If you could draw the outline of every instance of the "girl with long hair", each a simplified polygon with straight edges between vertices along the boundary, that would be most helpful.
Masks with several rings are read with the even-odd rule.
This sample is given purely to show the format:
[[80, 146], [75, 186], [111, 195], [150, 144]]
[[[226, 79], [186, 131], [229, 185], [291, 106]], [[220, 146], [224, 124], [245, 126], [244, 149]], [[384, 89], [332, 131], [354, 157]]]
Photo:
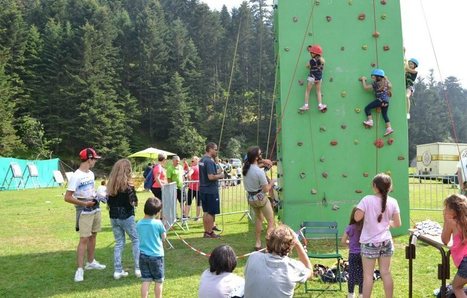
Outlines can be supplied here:
[[461, 298], [466, 298], [467, 296], [464, 292], [463, 286], [467, 283], [467, 198], [463, 195], [455, 194], [445, 199], [444, 203], [445, 207], [443, 212], [444, 220], [443, 230], [441, 236], [442, 241], [446, 245], [450, 242], [451, 238], [453, 242], [450, 250], [453, 261], [458, 270], [453, 280], [452, 284], [455, 296]]
[[351, 212], [349, 224], [346, 228], [343, 236], [341, 241], [344, 245], [348, 245], [349, 249], [348, 261], [349, 263], [348, 296], [348, 298], [353, 298], [355, 285], [359, 285], [359, 295], [362, 295], [363, 285], [363, 273], [361, 253], [360, 244], [360, 237], [363, 224], [363, 221], [357, 222], [354, 217], [357, 210], [355, 206]]
[[117, 279], [128, 276], [128, 272], [124, 271], [122, 264], [122, 256], [125, 244], [125, 233], [130, 237], [132, 244], [132, 249], [134, 261], [134, 272], [137, 277], [141, 277], [141, 272], [139, 266], [139, 241], [136, 229], [135, 218], [135, 208], [138, 203], [136, 192], [132, 183], [131, 178], [132, 170], [130, 161], [127, 159], [120, 159], [114, 165], [111, 171], [107, 187], [109, 213], [113, 232], [115, 240], [114, 255], [114, 278]]
[[267, 195], [275, 182], [271, 179], [269, 182], [264, 171], [264, 170], [259, 167], [260, 162], [263, 166], [270, 167], [272, 166], [271, 161], [261, 159], [261, 149], [257, 146], [253, 146], [248, 149], [247, 158], [243, 166], [242, 172], [244, 177], [244, 187], [247, 193], [248, 204], [253, 208], [256, 216], [255, 223], [255, 236], [256, 240], [255, 245], [255, 250], [261, 250], [261, 236], [263, 217], [267, 219], [268, 226], [266, 235], [266, 239], [274, 227], [274, 213], [270, 202]]
[[367, 195], [361, 200], [357, 206], [354, 217], [355, 221], [359, 222], [363, 220], [363, 226], [360, 238], [363, 270], [363, 298], [370, 298], [373, 285], [373, 276], [376, 260], [378, 260], [379, 267], [384, 286], [385, 298], [393, 298], [393, 282], [390, 270], [391, 258], [394, 252], [394, 249], [390, 227], [401, 227], [400, 211], [397, 200], [387, 195], [392, 189], [392, 181], [390, 176], [380, 173], [374, 177], [372, 184], [374, 195]]

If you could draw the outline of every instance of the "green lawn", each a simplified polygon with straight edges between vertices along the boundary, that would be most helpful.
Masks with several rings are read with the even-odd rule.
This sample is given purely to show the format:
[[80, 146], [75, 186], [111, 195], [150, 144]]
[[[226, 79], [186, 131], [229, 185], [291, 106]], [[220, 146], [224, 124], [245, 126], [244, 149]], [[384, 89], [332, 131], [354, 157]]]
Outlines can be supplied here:
[[[127, 243], [124, 259], [124, 268], [130, 272], [130, 276], [117, 281], [113, 279], [113, 248], [114, 242], [107, 211], [103, 209], [103, 231], [98, 234], [96, 254], [96, 259], [108, 267], [102, 271], [85, 271], [85, 282], [77, 283], [73, 281], [75, 269], [75, 251], [79, 236], [74, 231], [74, 207], [63, 201], [64, 188], [15, 191], [0, 191], [0, 200], [2, 204], [0, 211], [0, 277], [0, 297], [135, 297], [139, 295], [140, 281], [134, 277], [132, 267], [131, 246]], [[207, 258], [194, 252], [179, 240], [173, 232], [169, 232], [169, 238], [175, 249], [166, 249], [166, 281], [164, 285], [164, 297], [196, 297], [201, 272], [208, 267]], [[176, 231], [193, 246], [202, 251], [209, 252], [218, 245], [228, 242], [240, 256], [250, 251], [254, 244], [254, 235], [250, 231], [246, 218], [241, 219], [241, 214], [217, 217], [218, 224], [224, 228], [221, 239], [202, 239], [202, 222], [190, 222], [188, 232], [176, 227]], [[414, 297], [431, 297], [434, 289], [440, 285], [437, 279], [437, 268], [439, 254], [435, 249], [419, 244], [415, 262]], [[408, 286], [408, 265], [405, 257], [404, 248], [408, 241], [408, 235], [395, 238], [396, 250], [392, 271], [395, 283], [395, 297], [406, 297]], [[442, 214], [438, 211], [411, 211], [411, 221], [415, 222], [427, 219], [442, 221]], [[374, 297], [382, 297], [382, 281], [375, 282]], [[343, 297], [346, 292], [346, 283], [342, 294], [330, 293], [324, 294], [319, 297]], [[236, 272], [242, 276], [245, 259], [240, 259]], [[303, 293], [303, 285], [296, 290], [296, 297], [312, 297]], [[144, 202], [149, 193], [139, 193], [140, 202]], [[137, 219], [142, 217], [142, 208], [138, 208]], [[342, 252], [345, 256], [348, 252], [343, 248]], [[456, 272], [452, 269], [451, 276]]]

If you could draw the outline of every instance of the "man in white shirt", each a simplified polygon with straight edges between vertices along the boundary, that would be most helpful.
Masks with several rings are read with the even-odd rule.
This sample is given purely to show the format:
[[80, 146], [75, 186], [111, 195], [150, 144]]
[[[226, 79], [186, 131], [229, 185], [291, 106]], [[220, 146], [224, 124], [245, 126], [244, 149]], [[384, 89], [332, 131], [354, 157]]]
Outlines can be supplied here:
[[458, 165], [457, 166], [458, 169], [456, 174], [457, 174], [460, 189], [462, 194], [467, 194], [467, 152], [462, 152], [460, 156]]
[[[89, 169], [93, 168], [97, 160], [101, 158], [92, 148], [86, 148], [79, 152], [81, 163], [79, 169], [76, 170], [68, 183], [68, 187], [64, 199], [67, 202], [75, 205], [76, 209], [76, 230], [80, 233], [80, 238], [77, 250], [77, 270], [74, 277], [75, 282], [80, 282], [84, 280], [84, 269], [90, 270], [97, 269], [101, 270], [107, 267], [101, 264], [94, 259], [97, 232], [101, 231], [101, 212], [99, 206], [99, 202], [95, 199], [96, 195], [94, 187], [94, 173]], [[87, 250], [87, 262], [84, 267], [84, 255]]]

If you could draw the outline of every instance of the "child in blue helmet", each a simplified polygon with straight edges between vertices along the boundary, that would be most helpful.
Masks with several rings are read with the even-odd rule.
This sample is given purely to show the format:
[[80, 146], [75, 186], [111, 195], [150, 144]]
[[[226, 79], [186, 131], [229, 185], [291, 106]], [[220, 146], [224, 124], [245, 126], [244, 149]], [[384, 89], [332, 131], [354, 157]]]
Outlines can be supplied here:
[[413, 94], [414, 90], [414, 83], [417, 77], [418, 72], [417, 72], [416, 68], [417, 68], [419, 64], [417, 59], [411, 57], [405, 66], [406, 89], [407, 113], [407, 119], [410, 119], [410, 98]]
[[366, 81], [368, 79], [363, 76], [360, 78], [362, 85], [365, 90], [373, 90], [375, 94], [376, 99], [365, 107], [365, 112], [367, 119], [362, 123], [366, 126], [371, 128], [373, 125], [373, 121], [371, 113], [371, 110], [375, 108], [381, 108], [383, 118], [386, 124], [386, 130], [384, 136], [390, 135], [394, 131], [392, 128], [387, 114], [389, 106], [389, 102], [391, 95], [391, 90], [392, 86], [389, 80], [385, 76], [384, 70], [380, 69], [374, 69], [371, 74], [373, 81], [371, 85], [368, 85]]
[[307, 86], [304, 100], [304, 104], [299, 110], [303, 112], [309, 110], [309, 95], [314, 85], [316, 86], [316, 92], [318, 104], [318, 109], [324, 113], [328, 107], [322, 103], [321, 85], [323, 70], [325, 62], [322, 56], [323, 52], [321, 46], [317, 45], [309, 45], [307, 48], [311, 56], [311, 58], [308, 63], [306, 67], [310, 69], [309, 75], [307, 79]]

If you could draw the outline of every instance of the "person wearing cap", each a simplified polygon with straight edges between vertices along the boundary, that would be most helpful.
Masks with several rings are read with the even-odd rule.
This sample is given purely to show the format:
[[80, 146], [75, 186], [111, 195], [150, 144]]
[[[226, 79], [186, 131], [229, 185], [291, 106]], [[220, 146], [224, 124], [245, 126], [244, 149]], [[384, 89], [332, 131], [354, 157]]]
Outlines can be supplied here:
[[[74, 173], [70, 179], [64, 199], [67, 202], [75, 205], [76, 209], [76, 231], [79, 232], [80, 238], [77, 250], [77, 268], [74, 279], [76, 283], [84, 280], [84, 269], [89, 270], [96, 269], [101, 270], [107, 268], [94, 259], [97, 232], [101, 231], [101, 213], [98, 200], [96, 200], [96, 192], [94, 187], [95, 179], [94, 173], [91, 170], [94, 166], [97, 160], [101, 158], [93, 148], [85, 148], [79, 154], [81, 162], [80, 166]], [[84, 265], [84, 256], [87, 251], [87, 261]]]

